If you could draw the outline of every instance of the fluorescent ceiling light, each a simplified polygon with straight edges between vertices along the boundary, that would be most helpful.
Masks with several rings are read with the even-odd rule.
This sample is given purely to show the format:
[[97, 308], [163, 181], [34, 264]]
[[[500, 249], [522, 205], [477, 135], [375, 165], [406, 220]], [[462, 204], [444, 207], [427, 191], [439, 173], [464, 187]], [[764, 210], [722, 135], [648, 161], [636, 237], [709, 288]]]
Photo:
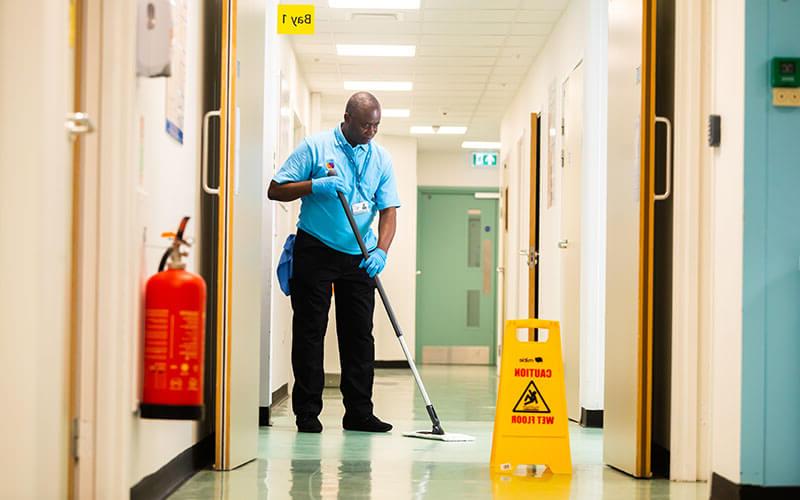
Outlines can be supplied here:
[[410, 116], [410, 109], [394, 109], [388, 108], [386, 109], [382, 109], [382, 117], [387, 118], [406, 118]]
[[378, 57], [412, 57], [415, 55], [416, 45], [382, 45], [378, 44], [374, 45], [358, 44], [337, 44], [336, 47], [338, 56], [355, 56]]
[[470, 141], [464, 141], [462, 144], [462, 148], [466, 149], [487, 150], [501, 150], [501, 142], [492, 142]]
[[408, 10], [415, 10], [420, 8], [420, 0], [329, 0], [329, 5], [331, 8], [354, 9], [385, 9]]
[[413, 126], [409, 129], [411, 134], [426, 134], [449, 135], [461, 135], [466, 133], [468, 127], [458, 126]]
[[444, 135], [462, 135], [466, 133], [468, 127], [460, 126], [442, 126], [438, 128], [437, 134]]
[[393, 81], [344, 81], [344, 90], [367, 91], [411, 91], [413, 88], [413, 82]]

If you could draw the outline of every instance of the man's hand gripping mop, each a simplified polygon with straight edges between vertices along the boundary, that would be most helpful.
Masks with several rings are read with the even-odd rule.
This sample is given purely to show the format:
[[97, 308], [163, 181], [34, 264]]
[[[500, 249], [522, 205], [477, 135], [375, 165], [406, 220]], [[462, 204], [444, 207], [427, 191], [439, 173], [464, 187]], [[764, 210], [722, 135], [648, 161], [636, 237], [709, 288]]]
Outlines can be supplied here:
[[[432, 427], [430, 431], [425, 430], [403, 433], [403, 436], [449, 442], [465, 442], [474, 441], [474, 437], [462, 434], [445, 433], [431, 401], [426, 391], [422, 380], [413, 360], [387, 295], [378, 276], [375, 276], [376, 286], [396, 335], [415, 379], [416, 384], [426, 404], [426, 409], [432, 423]], [[357, 225], [351, 209], [343, 193], [337, 192], [338, 196], [360, 248], [364, 258], [369, 258], [369, 254]], [[328, 175], [336, 175], [334, 171], [329, 171]]]

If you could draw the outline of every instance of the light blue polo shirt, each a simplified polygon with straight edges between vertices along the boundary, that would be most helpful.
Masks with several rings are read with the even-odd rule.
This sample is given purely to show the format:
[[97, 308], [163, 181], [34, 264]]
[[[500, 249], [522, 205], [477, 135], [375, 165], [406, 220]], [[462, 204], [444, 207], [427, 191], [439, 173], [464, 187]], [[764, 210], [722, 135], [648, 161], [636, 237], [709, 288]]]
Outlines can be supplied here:
[[[396, 180], [390, 156], [384, 148], [374, 142], [353, 147], [347, 142], [339, 126], [330, 131], [323, 132], [305, 139], [280, 168], [273, 180], [279, 184], [305, 181], [326, 176], [329, 163], [333, 164], [338, 175], [344, 178], [345, 196], [351, 206], [366, 202], [369, 209], [354, 216], [367, 247], [371, 252], [377, 245], [377, 238], [371, 227], [376, 214], [387, 208], [400, 206]], [[353, 255], [362, 254], [338, 197], [323, 196], [311, 194], [302, 198], [301, 210], [297, 227], [310, 234], [337, 251]]]

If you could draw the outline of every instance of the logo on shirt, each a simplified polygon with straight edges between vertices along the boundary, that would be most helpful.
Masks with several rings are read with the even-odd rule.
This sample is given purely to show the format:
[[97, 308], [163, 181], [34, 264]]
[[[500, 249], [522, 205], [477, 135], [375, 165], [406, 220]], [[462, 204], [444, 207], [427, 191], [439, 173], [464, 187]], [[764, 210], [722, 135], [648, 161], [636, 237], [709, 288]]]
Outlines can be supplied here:
[[333, 170], [335, 167], [335, 165], [333, 161], [327, 161], [326, 164], [326, 168], [329, 170]]

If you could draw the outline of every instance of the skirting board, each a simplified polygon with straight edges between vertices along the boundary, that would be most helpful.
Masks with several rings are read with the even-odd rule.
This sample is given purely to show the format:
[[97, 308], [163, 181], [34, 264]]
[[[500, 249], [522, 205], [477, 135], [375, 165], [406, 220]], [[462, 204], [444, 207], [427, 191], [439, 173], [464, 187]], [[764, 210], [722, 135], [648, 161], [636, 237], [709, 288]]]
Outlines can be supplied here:
[[[410, 364], [405, 360], [400, 360], [384, 361], [376, 360], [374, 363], [374, 369], [408, 369]], [[340, 388], [341, 374], [337, 373], [326, 373], [324, 380], [324, 388]]]
[[339, 388], [341, 380], [341, 375], [337, 373], [326, 373], [324, 376], [324, 388]]
[[377, 369], [408, 369], [410, 364], [405, 360], [400, 360], [384, 361], [376, 360], [373, 366]]
[[603, 428], [603, 410], [588, 410], [582, 407], [581, 408], [580, 426], [587, 428]]
[[199, 442], [183, 452], [154, 473], [147, 476], [130, 489], [130, 500], [164, 500], [197, 472], [208, 467], [213, 463], [214, 449], [214, 442], [213, 435], [208, 435]]
[[271, 408], [288, 398], [288, 383], [280, 387], [272, 393], [272, 403], [270, 407], [265, 407], [263, 406], [259, 407], [259, 427], [271, 426], [270, 425]]
[[710, 496], [711, 500], [785, 500], [800, 498], [800, 486], [778, 487], [769, 487], [750, 485], [743, 485], [737, 484], [715, 473], [712, 476], [711, 492]]

